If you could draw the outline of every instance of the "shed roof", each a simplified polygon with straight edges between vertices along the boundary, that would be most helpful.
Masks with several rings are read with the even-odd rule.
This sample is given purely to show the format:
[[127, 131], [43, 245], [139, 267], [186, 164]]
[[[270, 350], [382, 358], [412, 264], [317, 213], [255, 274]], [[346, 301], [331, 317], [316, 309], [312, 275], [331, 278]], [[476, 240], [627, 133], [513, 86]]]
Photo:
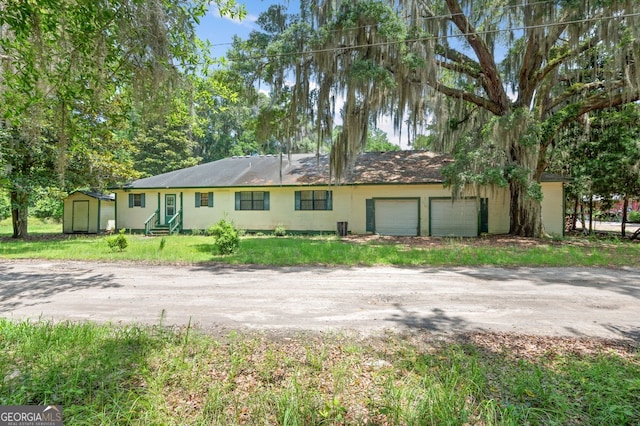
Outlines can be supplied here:
[[[332, 183], [328, 155], [304, 154], [232, 157], [133, 181], [123, 186], [127, 189], [230, 187], [239, 187], [325, 185]], [[389, 152], [371, 152], [358, 155], [354, 164], [340, 181], [341, 184], [397, 184], [442, 183], [443, 177], [440, 171], [443, 166], [454, 161], [450, 155], [421, 151], [391, 151]]]
[[115, 194], [111, 193], [112, 194], [105, 194], [97, 192], [85, 190], [78, 190], [68, 195], [71, 195], [75, 193], [80, 193], [90, 197], [104, 201], [115, 201]]

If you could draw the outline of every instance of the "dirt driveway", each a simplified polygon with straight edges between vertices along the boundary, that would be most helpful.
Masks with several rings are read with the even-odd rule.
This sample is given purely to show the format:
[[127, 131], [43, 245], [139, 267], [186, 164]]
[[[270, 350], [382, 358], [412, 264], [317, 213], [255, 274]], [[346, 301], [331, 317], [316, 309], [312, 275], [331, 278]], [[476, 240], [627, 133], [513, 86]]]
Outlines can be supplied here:
[[260, 330], [285, 333], [292, 331], [352, 331], [365, 335], [374, 335], [390, 330], [400, 331], [425, 330], [441, 333], [453, 333], [477, 330], [555, 336], [581, 336], [640, 339], [640, 269], [530, 268], [506, 269], [490, 267], [474, 268], [397, 268], [393, 267], [349, 268], [304, 267], [278, 268], [203, 266], [177, 267], [83, 262], [0, 261], [0, 312], [3, 317], [16, 319], [37, 318], [183, 325], [190, 322], [212, 333], [225, 333], [231, 330]]

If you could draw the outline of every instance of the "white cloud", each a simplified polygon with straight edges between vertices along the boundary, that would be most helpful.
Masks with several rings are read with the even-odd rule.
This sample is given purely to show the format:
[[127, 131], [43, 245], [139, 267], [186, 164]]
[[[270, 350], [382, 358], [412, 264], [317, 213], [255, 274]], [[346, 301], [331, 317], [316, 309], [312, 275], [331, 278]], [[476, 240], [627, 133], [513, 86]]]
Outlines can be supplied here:
[[223, 19], [234, 24], [239, 26], [248, 28], [253, 29], [255, 28], [255, 24], [259, 16], [252, 14], [248, 14], [243, 17], [245, 18], [240, 19], [236, 17], [225, 16], [221, 16], [217, 7], [212, 7], [211, 11], [212, 15], [216, 18]]

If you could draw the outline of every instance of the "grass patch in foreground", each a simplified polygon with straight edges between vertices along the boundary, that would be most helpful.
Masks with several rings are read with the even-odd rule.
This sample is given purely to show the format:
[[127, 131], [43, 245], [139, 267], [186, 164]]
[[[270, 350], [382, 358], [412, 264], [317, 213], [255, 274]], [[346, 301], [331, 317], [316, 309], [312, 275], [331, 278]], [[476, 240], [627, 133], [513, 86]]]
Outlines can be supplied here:
[[162, 263], [193, 264], [211, 262], [276, 266], [313, 265], [330, 265], [362, 266], [381, 265], [410, 266], [474, 266], [489, 265], [515, 267], [520, 266], [599, 266], [614, 267], [634, 265], [640, 255], [640, 244], [617, 240], [592, 240], [568, 238], [563, 241], [528, 240], [531, 244], [494, 244], [483, 238], [473, 239], [434, 239], [435, 243], [420, 247], [421, 239], [405, 240], [401, 243], [385, 240], [357, 241], [331, 236], [298, 236], [282, 237], [246, 236], [241, 239], [239, 251], [231, 255], [221, 255], [217, 253], [211, 237], [203, 236], [180, 235], [158, 238], [139, 235], [127, 235], [129, 246], [122, 252], [111, 250], [105, 236], [83, 236], [57, 234], [23, 241], [4, 238], [0, 246], [0, 258], [37, 258], [67, 260], [132, 261]]
[[236, 334], [215, 338], [188, 328], [170, 330], [160, 327], [94, 325], [90, 324], [13, 322], [1, 319], [0, 330], [0, 405], [42, 404], [62, 404], [66, 424], [138, 425], [149, 424], [212, 424], [223, 425], [250, 424], [428, 424], [600, 424], [619, 425], [640, 423], [640, 355], [637, 348], [618, 342], [480, 334], [448, 341], [435, 340], [428, 335], [392, 336], [365, 341], [345, 336], [309, 335], [272, 339], [266, 336]]

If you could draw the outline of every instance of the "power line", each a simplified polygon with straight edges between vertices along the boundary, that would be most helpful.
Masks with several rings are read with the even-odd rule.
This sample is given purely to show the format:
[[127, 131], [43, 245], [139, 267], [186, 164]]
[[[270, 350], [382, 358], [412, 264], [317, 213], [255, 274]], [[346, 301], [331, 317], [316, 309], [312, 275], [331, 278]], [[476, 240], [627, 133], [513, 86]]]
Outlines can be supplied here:
[[[357, 45], [326, 48], [284, 53], [259, 55], [246, 57], [243, 59], [273, 59], [291, 56], [304, 55], [360, 49], [370, 47], [377, 47], [408, 43], [424, 42], [434, 40], [475, 36], [511, 32], [524, 31], [543, 28], [549, 28], [579, 24], [584, 23], [622, 19], [640, 16], [640, 12], [633, 13], [580, 19], [554, 23], [490, 30], [479, 31], [471, 33], [450, 34], [446, 35], [418, 37], [417, 38], [391, 41], [386, 41], [375, 43], [366, 43]], [[437, 18], [448, 18], [453, 15], [445, 15]], [[431, 18], [436, 19], [436, 17]]]
[[[501, 10], [531, 7], [546, 4], [554, 4], [554, 0], [542, 0], [532, 3], [523, 3], [512, 5], [508, 5], [497, 7], [495, 7], [483, 10], [483, 15], [491, 15], [493, 11], [500, 9]], [[451, 19], [456, 16], [465, 16], [465, 12], [460, 12], [462, 13], [439, 15], [433, 15], [415, 19], [414, 22], [427, 21], [441, 19]], [[227, 42], [225, 43], [214, 43], [209, 45], [213, 47], [226, 46], [233, 45], [233, 42]], [[348, 31], [363, 29], [371, 26], [355, 26], [353, 27], [344, 28], [343, 30], [350, 30]], [[328, 33], [335, 33], [340, 32], [337, 30], [332, 30]]]
[[[521, 7], [530, 7], [539, 5], [544, 4], [552, 4], [554, 0], [541, 0], [536, 2], [530, 3], [522, 3], [515, 5], [511, 5], [501, 6], [500, 9], [513, 9]], [[457, 14], [436, 15], [418, 18], [414, 21], [425, 21], [446, 18], [451, 19], [453, 16], [464, 15], [464, 13]], [[225, 46], [233, 45], [233, 42], [228, 42], [226, 43], [219, 43], [211, 44], [212, 47]], [[356, 30], [366, 28], [369, 26], [359, 26], [357, 27], [353, 27], [345, 28], [348, 30]], [[485, 14], [490, 14], [492, 9], [496, 10], [499, 8], [495, 7], [494, 8], [486, 9], [484, 10]], [[331, 33], [337, 32], [337, 30], [332, 30]]]

